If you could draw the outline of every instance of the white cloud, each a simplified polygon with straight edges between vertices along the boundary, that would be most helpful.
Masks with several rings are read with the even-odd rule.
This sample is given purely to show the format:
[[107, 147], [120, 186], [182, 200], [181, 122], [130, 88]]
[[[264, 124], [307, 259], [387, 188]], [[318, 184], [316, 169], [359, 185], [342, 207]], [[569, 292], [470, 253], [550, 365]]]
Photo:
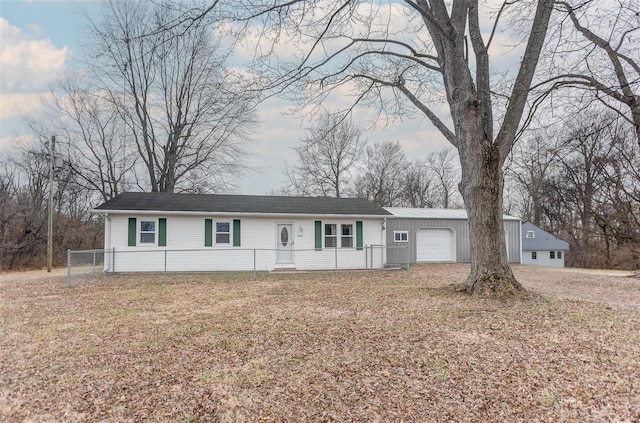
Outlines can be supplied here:
[[42, 107], [41, 101], [43, 94], [37, 93], [2, 93], [0, 96], [0, 121], [19, 117], [22, 114], [29, 114], [35, 112], [40, 111]]
[[48, 39], [35, 39], [33, 35], [24, 32], [19, 28], [12, 26], [5, 18], [0, 18], [0, 67], [1, 71], [0, 90], [4, 92], [35, 91], [44, 89], [65, 67], [65, 62], [70, 53], [68, 47], [58, 48]]
[[[216, 28], [216, 35], [226, 47], [236, 41], [234, 52], [237, 61], [249, 61], [255, 57], [263, 58], [268, 57], [278, 62], [296, 61], [306, 56], [313, 46], [313, 53], [309, 58], [311, 62], [321, 61], [347, 45], [350, 41], [349, 37], [379, 38], [386, 34], [397, 34], [407, 30], [426, 37], [427, 32], [406, 6], [397, 3], [387, 4], [359, 4], [354, 12], [353, 17], [343, 26], [338, 25], [332, 30], [340, 33], [327, 33], [317, 45], [319, 35], [325, 28], [316, 22], [326, 22], [328, 16], [335, 12], [336, 4], [332, 0], [316, 1], [312, 7], [305, 6], [291, 11], [291, 18], [301, 30], [299, 31], [291, 30], [285, 26], [269, 26], [265, 27], [260, 24], [245, 27], [228, 23], [220, 25]], [[239, 30], [242, 36], [237, 40], [230, 34], [237, 34]], [[300, 14], [304, 8], [304, 17]]]

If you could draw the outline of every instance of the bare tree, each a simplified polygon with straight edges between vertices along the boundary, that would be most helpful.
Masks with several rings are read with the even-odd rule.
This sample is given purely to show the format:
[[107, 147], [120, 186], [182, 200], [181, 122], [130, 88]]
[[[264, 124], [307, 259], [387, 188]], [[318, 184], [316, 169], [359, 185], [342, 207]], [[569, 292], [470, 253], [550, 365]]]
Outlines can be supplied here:
[[514, 157], [508, 171], [509, 175], [513, 178], [520, 189], [520, 217], [540, 227], [548, 228], [553, 224], [549, 220], [549, 197], [553, 191], [552, 178], [557, 174], [560, 163], [560, 151], [553, 136], [545, 134], [545, 136], [536, 136], [532, 138], [522, 140], [514, 151]]
[[48, 191], [52, 189], [53, 199], [53, 256], [54, 264], [59, 265], [66, 261], [66, 249], [96, 248], [102, 245], [102, 234], [103, 228], [100, 220], [90, 213], [95, 204], [95, 194], [76, 183], [74, 172], [64, 171], [55, 173], [52, 187], [49, 183], [49, 169], [51, 153], [51, 144], [46, 141], [31, 142], [25, 137], [16, 148], [0, 158], [0, 259], [0, 268], [5, 269], [35, 268], [43, 266], [46, 262], [47, 244], [47, 221]]
[[[258, 17], [263, 24], [264, 33], [275, 31], [274, 40], [294, 32], [301, 40], [311, 40], [297, 62], [285, 69], [282, 61], [272, 55], [258, 57], [260, 66], [266, 64], [281, 71], [267, 79], [296, 88], [301, 81], [306, 88], [305, 100], [323, 100], [336, 88], [347, 86], [356, 91], [355, 103], [378, 104], [383, 112], [407, 114], [410, 105], [426, 116], [459, 151], [462, 172], [461, 189], [469, 217], [472, 271], [461, 287], [469, 293], [514, 293], [523, 289], [512, 274], [507, 258], [502, 217], [503, 165], [515, 141], [536, 67], [545, 38], [553, 6], [553, 0], [539, 0], [531, 12], [530, 28], [517, 75], [504, 94], [509, 100], [500, 114], [494, 115], [493, 89], [490, 77], [489, 48], [502, 21], [496, 18], [489, 33], [482, 28], [478, 1], [417, 0], [407, 1], [402, 5], [352, 1], [330, 2], [288, 1], [284, 2], [253, 2], [250, 7], [238, 8], [235, 18], [243, 22]], [[450, 124], [436, 113], [442, 91], [449, 107]], [[395, 18], [389, 14], [400, 8], [397, 15], [406, 17], [406, 28], [391, 28], [389, 23]], [[519, 3], [506, 3], [501, 10], [524, 5]]]
[[403, 188], [405, 181], [405, 177], [408, 164], [404, 153], [399, 143], [395, 142], [386, 141], [367, 148], [366, 159], [365, 165], [355, 182], [355, 190], [357, 197], [366, 198], [383, 207], [401, 206], [403, 199]]
[[640, 203], [634, 193], [638, 192], [639, 183], [637, 149], [632, 129], [615, 114], [603, 112], [602, 108], [591, 108], [589, 112], [566, 121], [562, 126], [554, 128], [555, 136], [539, 136], [529, 139], [515, 151], [513, 163], [509, 171], [521, 195], [521, 216], [541, 227], [559, 235], [570, 243], [571, 248], [566, 257], [567, 264], [580, 267], [628, 268], [640, 265]]
[[99, 93], [90, 91], [79, 74], [68, 74], [58, 80], [52, 93], [45, 103], [51, 115], [50, 120], [46, 127], [37, 129], [31, 125], [33, 131], [37, 131], [42, 138], [46, 138], [46, 132], [50, 131], [58, 135], [58, 146], [56, 154], [64, 159], [64, 166], [73, 173], [75, 183], [87, 190], [99, 193], [103, 202], [126, 190], [126, 177], [133, 181], [132, 169], [135, 165], [137, 156], [127, 143], [124, 128], [125, 124], [113, 103], [103, 98]]
[[568, 1], [556, 1], [556, 7], [564, 16], [557, 30], [559, 36], [555, 40], [551, 71], [556, 74], [540, 85], [553, 88], [574, 88], [591, 90], [597, 100], [631, 124], [634, 129], [637, 142], [640, 147], [640, 59], [638, 45], [640, 41], [640, 6], [636, 0], [622, 0], [615, 2], [589, 1]]
[[6, 269], [11, 268], [11, 264], [19, 247], [18, 235], [20, 230], [16, 222], [21, 213], [17, 199], [18, 194], [17, 175], [17, 168], [5, 158], [0, 161], [0, 201], [2, 205], [0, 208], [0, 269]]
[[429, 154], [427, 157], [428, 168], [433, 178], [437, 183], [436, 193], [439, 197], [438, 205], [443, 208], [458, 207], [457, 197], [459, 198], [457, 189], [460, 179], [460, 173], [455, 163], [455, 151], [452, 149], [445, 149]]
[[361, 138], [361, 131], [347, 117], [326, 113], [320, 117], [315, 127], [308, 129], [299, 146], [295, 148], [299, 160], [292, 168], [286, 167], [285, 172], [288, 179], [288, 191], [300, 195], [341, 197], [349, 183], [349, 178], [356, 162], [361, 158], [365, 143]]
[[[322, 102], [339, 89], [354, 94], [354, 107], [359, 104], [377, 104], [382, 113], [402, 115], [415, 111], [422, 113], [458, 150], [461, 163], [461, 191], [469, 215], [472, 272], [460, 288], [470, 293], [514, 293], [524, 290], [514, 277], [507, 259], [502, 214], [504, 176], [502, 167], [515, 142], [554, 6], [553, 0], [537, 0], [533, 6], [530, 2], [505, 2], [488, 28], [481, 25], [480, 6], [478, 0], [407, 0], [403, 3], [348, 0], [332, 2], [301, 0], [274, 1], [256, 0], [248, 3], [231, 0], [215, 2], [219, 16], [231, 19], [239, 26], [242, 33], [251, 35], [256, 57], [255, 73], [266, 85], [279, 91], [286, 90], [303, 102]], [[508, 10], [522, 8], [515, 13], [519, 18], [531, 16], [527, 23], [518, 23], [525, 33], [526, 45], [520, 55], [520, 65], [513, 80], [491, 85], [489, 50]], [[276, 46], [264, 47], [269, 40], [300, 48], [290, 61], [276, 53]], [[212, 9], [190, 13], [182, 22], [193, 22]], [[448, 110], [438, 114], [442, 99], [446, 99]], [[508, 100], [494, 102], [493, 92]], [[403, 28], [393, 24], [400, 19]]]
[[436, 195], [432, 175], [427, 164], [421, 160], [415, 160], [408, 163], [405, 169], [402, 185], [402, 206], [423, 208], [424, 207], [436, 207], [437, 202], [435, 198]]
[[566, 136], [561, 162], [560, 177], [557, 182], [558, 190], [562, 195], [564, 209], [573, 211], [575, 218], [570, 222], [574, 251], [577, 255], [578, 265], [582, 267], [593, 267], [597, 254], [595, 247], [598, 238], [604, 239], [606, 260], [603, 267], [611, 267], [611, 259], [610, 244], [611, 240], [610, 223], [606, 217], [611, 211], [612, 199], [609, 195], [612, 181], [611, 176], [617, 174], [618, 161], [617, 152], [624, 139], [618, 135], [619, 126], [617, 119], [609, 117], [597, 119], [588, 116], [569, 123], [570, 130]]
[[615, 240], [618, 247], [615, 255], [612, 259], [612, 266], [619, 268], [631, 268], [637, 271], [640, 270], [640, 146], [635, 145], [631, 136], [625, 137], [625, 132], [617, 128], [620, 141], [615, 143], [617, 150], [614, 154], [616, 158], [611, 167], [608, 176], [609, 182], [605, 188], [608, 192], [607, 197], [611, 199], [611, 206], [604, 210], [601, 214], [608, 230]]
[[169, 192], [177, 190], [204, 191], [224, 190], [233, 187], [233, 178], [247, 169], [240, 158], [246, 154], [245, 147], [249, 130], [254, 123], [252, 96], [239, 81], [230, 77], [224, 66], [224, 56], [213, 42], [213, 33], [209, 27], [201, 24], [175, 25], [180, 16], [175, 9], [158, 3], [109, 0], [104, 2], [103, 19], [91, 22], [94, 58], [91, 62], [92, 68], [100, 82], [98, 87], [106, 91], [126, 122], [146, 177], [138, 181], [141, 188]]
[[32, 265], [34, 261], [41, 265], [45, 263], [45, 252], [47, 235], [46, 216], [48, 181], [48, 152], [45, 144], [38, 144], [29, 149], [21, 149], [18, 153], [3, 159], [3, 184], [6, 191], [2, 206], [3, 212], [3, 243], [0, 258], [0, 264], [2, 268], [9, 269], [20, 266], [27, 266]]

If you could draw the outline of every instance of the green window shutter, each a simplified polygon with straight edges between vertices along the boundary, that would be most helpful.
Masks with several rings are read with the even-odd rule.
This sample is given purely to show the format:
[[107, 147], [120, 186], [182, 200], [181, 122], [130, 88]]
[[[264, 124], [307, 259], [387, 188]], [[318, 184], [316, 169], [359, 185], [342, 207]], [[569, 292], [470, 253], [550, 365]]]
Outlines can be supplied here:
[[239, 219], [234, 219], [233, 222], [233, 246], [235, 247], [239, 247], [241, 243], [241, 223]]
[[158, 245], [161, 246], [166, 246], [167, 244], [166, 228], [167, 224], [167, 219], [165, 218], [159, 218], [158, 225], [159, 223], [159, 228]]
[[207, 247], [211, 247], [212, 245], [212, 237], [213, 223], [212, 219], [205, 219], [205, 227], [204, 246]]
[[137, 230], [137, 222], [136, 218], [129, 218], [128, 221], [128, 246], [136, 246]]
[[315, 221], [315, 250], [317, 251], [321, 251], [322, 249], [322, 225], [321, 221]]
[[356, 249], [359, 250], [363, 250], [363, 222], [361, 221], [356, 221]]

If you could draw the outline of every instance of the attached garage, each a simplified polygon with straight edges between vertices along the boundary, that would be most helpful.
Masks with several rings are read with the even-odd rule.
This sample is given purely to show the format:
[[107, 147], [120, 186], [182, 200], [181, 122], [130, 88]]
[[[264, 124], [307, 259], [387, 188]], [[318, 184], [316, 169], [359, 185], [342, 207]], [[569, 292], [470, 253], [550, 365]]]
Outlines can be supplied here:
[[[410, 263], [433, 262], [470, 262], [471, 258], [469, 228], [466, 210], [462, 209], [432, 209], [410, 208], [384, 208], [393, 215], [388, 217], [385, 222], [386, 234], [386, 246], [408, 247]], [[521, 222], [517, 217], [503, 216], [507, 253], [510, 263], [521, 263]]]
[[416, 234], [416, 262], [456, 262], [455, 245], [455, 234], [453, 230], [449, 228], [420, 228]]

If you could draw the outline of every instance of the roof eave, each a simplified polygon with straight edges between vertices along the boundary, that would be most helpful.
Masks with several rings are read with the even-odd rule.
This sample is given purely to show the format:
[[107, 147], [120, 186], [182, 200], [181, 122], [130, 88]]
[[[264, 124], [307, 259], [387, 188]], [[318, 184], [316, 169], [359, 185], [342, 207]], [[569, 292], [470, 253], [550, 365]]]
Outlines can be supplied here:
[[356, 217], [365, 218], [382, 218], [391, 217], [391, 215], [381, 214], [341, 214], [337, 213], [333, 214], [309, 213], [275, 213], [253, 212], [236, 212], [232, 211], [224, 212], [194, 211], [174, 211], [152, 210], [112, 210], [94, 209], [90, 212], [97, 214], [115, 214], [119, 215], [126, 214], [169, 215], [188, 216], [228, 216], [265, 217], [313, 217], [336, 218], [352, 218]]

